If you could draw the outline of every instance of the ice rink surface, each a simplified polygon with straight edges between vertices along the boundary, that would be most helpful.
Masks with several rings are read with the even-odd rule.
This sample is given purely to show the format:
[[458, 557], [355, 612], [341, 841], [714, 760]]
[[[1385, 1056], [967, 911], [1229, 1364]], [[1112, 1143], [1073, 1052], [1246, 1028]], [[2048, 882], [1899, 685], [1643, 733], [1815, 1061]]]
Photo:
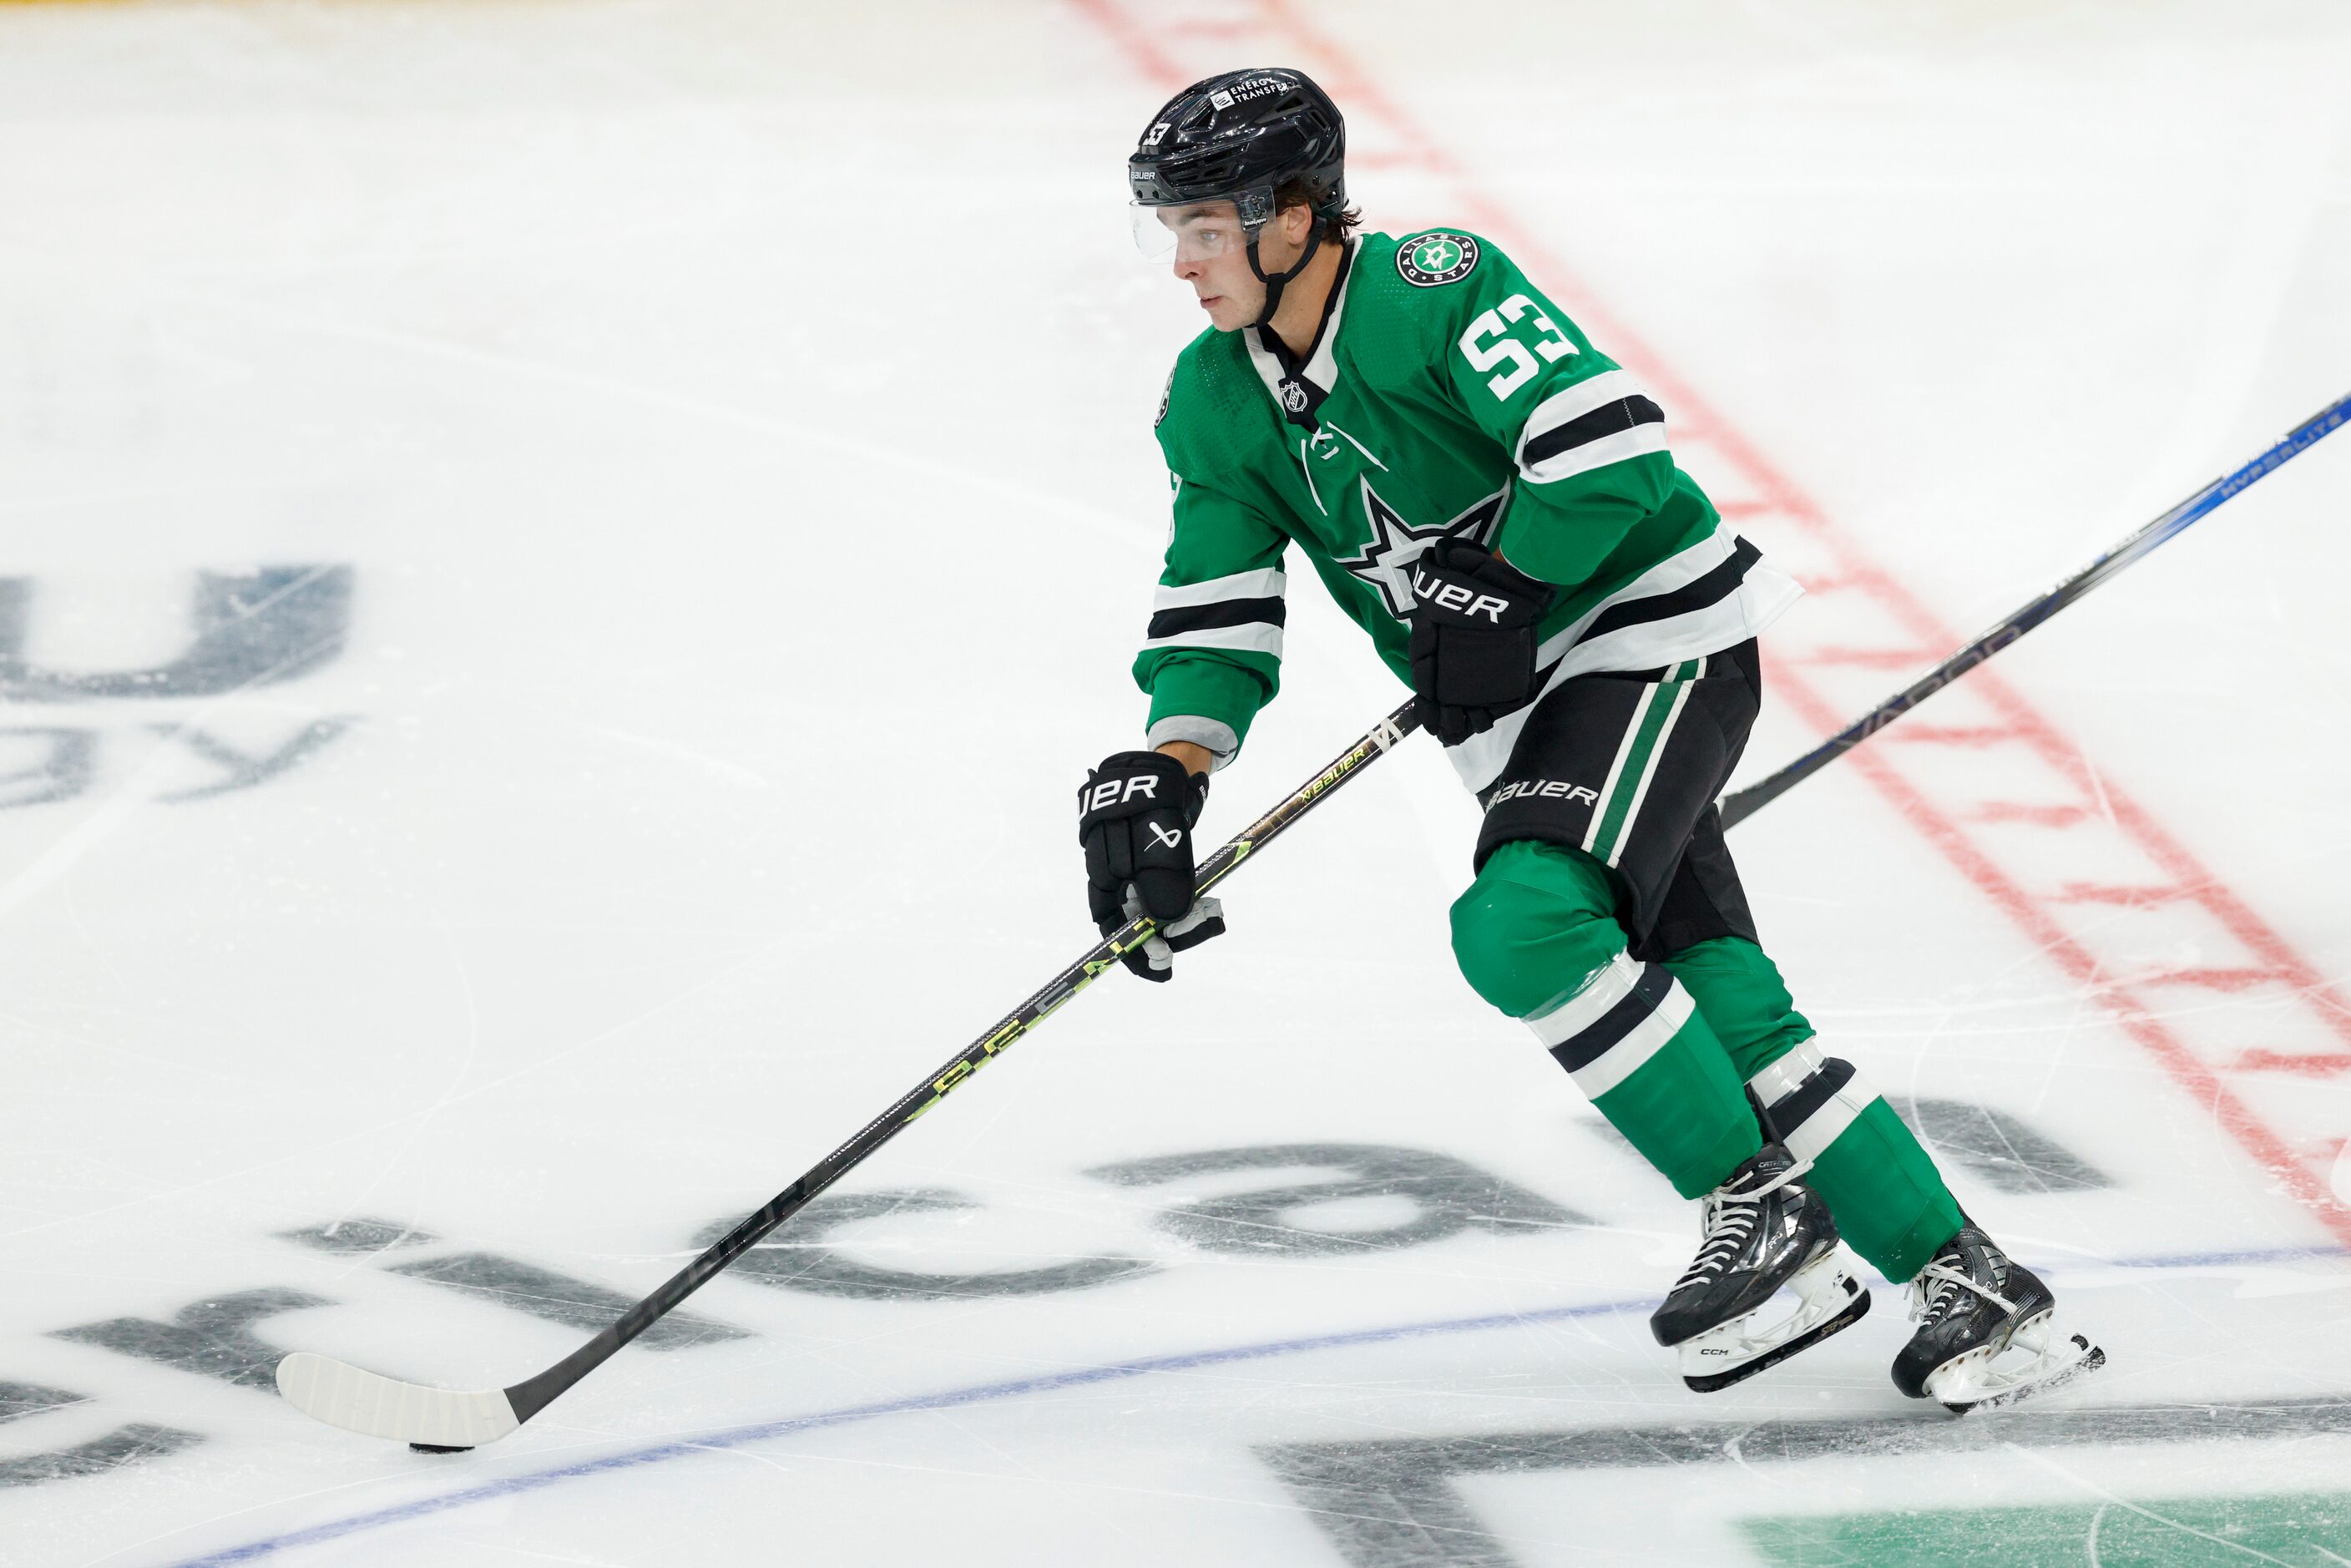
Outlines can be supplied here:
[[[1452, 967], [1444, 911], [1467, 877], [1475, 809], [1426, 742], [1402, 748], [1226, 888], [1232, 931], [1159, 989], [1114, 975], [607, 1367], [496, 1448], [435, 1459], [309, 1423], [269, 1389], [275, 1358], [300, 1347], [454, 1387], [509, 1383], [551, 1362], [852, 1131], [1086, 946], [1069, 789], [1142, 718], [1128, 676], [1165, 518], [1151, 415], [1194, 307], [1128, 247], [1120, 162], [1167, 91], [1216, 68], [1297, 64], [1343, 100], [1372, 226], [1463, 225], [1502, 246], [1658, 392], [1684, 465], [1813, 593], [1766, 641], [1771, 695], [1744, 771], [1754, 778], [2351, 384], [2351, 19], [2335, 4], [1149, 4], [1144, 1], [7, 5], [0, 37], [0, 1563], [445, 1564], [2335, 1563], [2351, 1558], [2351, 873], [2350, 435], [2320, 446], [1732, 838], [1799, 1004], [1928, 1133], [1973, 1214], [2051, 1279], [2111, 1367], [2046, 1402], [1960, 1424], [1892, 1390], [1902, 1296], [1823, 1349], [1720, 1396], [1685, 1393], [1644, 1319], [1694, 1244], [1694, 1218]], [[1293, 597], [1286, 685], [1203, 823], [1219, 838], [1282, 795], [1403, 694], [1313, 591]]]

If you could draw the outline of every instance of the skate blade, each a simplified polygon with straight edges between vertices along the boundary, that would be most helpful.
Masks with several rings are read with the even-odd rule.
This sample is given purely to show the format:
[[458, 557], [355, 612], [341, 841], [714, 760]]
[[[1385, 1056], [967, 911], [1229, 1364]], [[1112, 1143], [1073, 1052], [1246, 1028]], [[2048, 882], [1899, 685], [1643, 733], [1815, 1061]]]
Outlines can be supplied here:
[[2043, 1313], [2018, 1326], [2003, 1344], [1968, 1354], [1940, 1366], [1926, 1379], [1927, 1395], [1955, 1415], [2012, 1405], [2071, 1383], [2104, 1366], [2105, 1352], [2082, 1334], [2054, 1333], [2051, 1313]]
[[[1719, 1392], [1779, 1364], [1858, 1322], [1870, 1309], [1872, 1297], [1855, 1278], [1840, 1265], [1834, 1251], [1799, 1273], [1787, 1287], [1797, 1293], [1800, 1303], [1795, 1312], [1761, 1333], [1748, 1331], [1761, 1311], [1686, 1342], [1680, 1348], [1685, 1385], [1698, 1393]], [[1708, 1367], [1701, 1373], [1690, 1370], [1694, 1364]]]

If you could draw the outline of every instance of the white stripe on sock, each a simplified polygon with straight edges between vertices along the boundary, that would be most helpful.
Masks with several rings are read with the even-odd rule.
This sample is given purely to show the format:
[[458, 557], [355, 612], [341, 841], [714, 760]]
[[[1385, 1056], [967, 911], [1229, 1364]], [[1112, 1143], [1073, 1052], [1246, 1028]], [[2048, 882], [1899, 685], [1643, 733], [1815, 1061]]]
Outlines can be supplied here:
[[1593, 1024], [1629, 995], [1639, 979], [1643, 966], [1625, 952], [1619, 952], [1610, 964], [1591, 977], [1583, 988], [1545, 1011], [1530, 1016], [1523, 1020], [1547, 1049], [1556, 1047]]
[[1747, 1085], [1767, 1109], [1794, 1092], [1803, 1080], [1824, 1068], [1825, 1057], [1815, 1042], [1808, 1040], [1750, 1078]]
[[1815, 1161], [1879, 1095], [1857, 1072], [1848, 1082], [1795, 1128], [1786, 1133], [1782, 1141], [1792, 1155], [1801, 1162]]
[[1656, 1009], [1612, 1048], [1573, 1075], [1580, 1089], [1593, 1101], [1623, 1083], [1679, 1031], [1693, 1015], [1693, 1002], [1687, 991], [1675, 979]]

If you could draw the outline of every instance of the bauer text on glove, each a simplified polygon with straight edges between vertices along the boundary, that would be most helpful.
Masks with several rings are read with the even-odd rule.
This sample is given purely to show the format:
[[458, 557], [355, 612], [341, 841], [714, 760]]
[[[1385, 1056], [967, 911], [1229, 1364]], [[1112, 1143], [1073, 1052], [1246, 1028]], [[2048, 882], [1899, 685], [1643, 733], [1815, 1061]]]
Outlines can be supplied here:
[[1207, 776], [1192, 774], [1173, 758], [1152, 750], [1114, 753], [1091, 772], [1079, 795], [1080, 835], [1085, 854], [1090, 914], [1104, 936], [1146, 914], [1160, 924], [1160, 931], [1123, 960], [1134, 972], [1152, 981], [1172, 978], [1172, 955], [1223, 933], [1220, 907], [1215, 899], [1194, 900], [1196, 868], [1192, 832], [1208, 792]]
[[1408, 653], [1420, 719], [1444, 745], [1456, 745], [1490, 727], [1499, 717], [1530, 701], [1535, 695], [1538, 625], [1556, 596], [1552, 587], [1518, 571], [1496, 555], [1466, 540], [1444, 539], [1436, 544], [1412, 569], [1414, 601]]

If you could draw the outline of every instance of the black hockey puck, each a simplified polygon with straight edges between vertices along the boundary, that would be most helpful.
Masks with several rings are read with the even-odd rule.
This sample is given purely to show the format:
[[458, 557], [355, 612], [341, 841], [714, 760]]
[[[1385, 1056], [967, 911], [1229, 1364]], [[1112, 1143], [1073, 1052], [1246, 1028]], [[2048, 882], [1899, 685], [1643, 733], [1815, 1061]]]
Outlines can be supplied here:
[[472, 1451], [471, 1446], [443, 1446], [412, 1442], [409, 1446], [413, 1451], [431, 1454], [453, 1454]]

